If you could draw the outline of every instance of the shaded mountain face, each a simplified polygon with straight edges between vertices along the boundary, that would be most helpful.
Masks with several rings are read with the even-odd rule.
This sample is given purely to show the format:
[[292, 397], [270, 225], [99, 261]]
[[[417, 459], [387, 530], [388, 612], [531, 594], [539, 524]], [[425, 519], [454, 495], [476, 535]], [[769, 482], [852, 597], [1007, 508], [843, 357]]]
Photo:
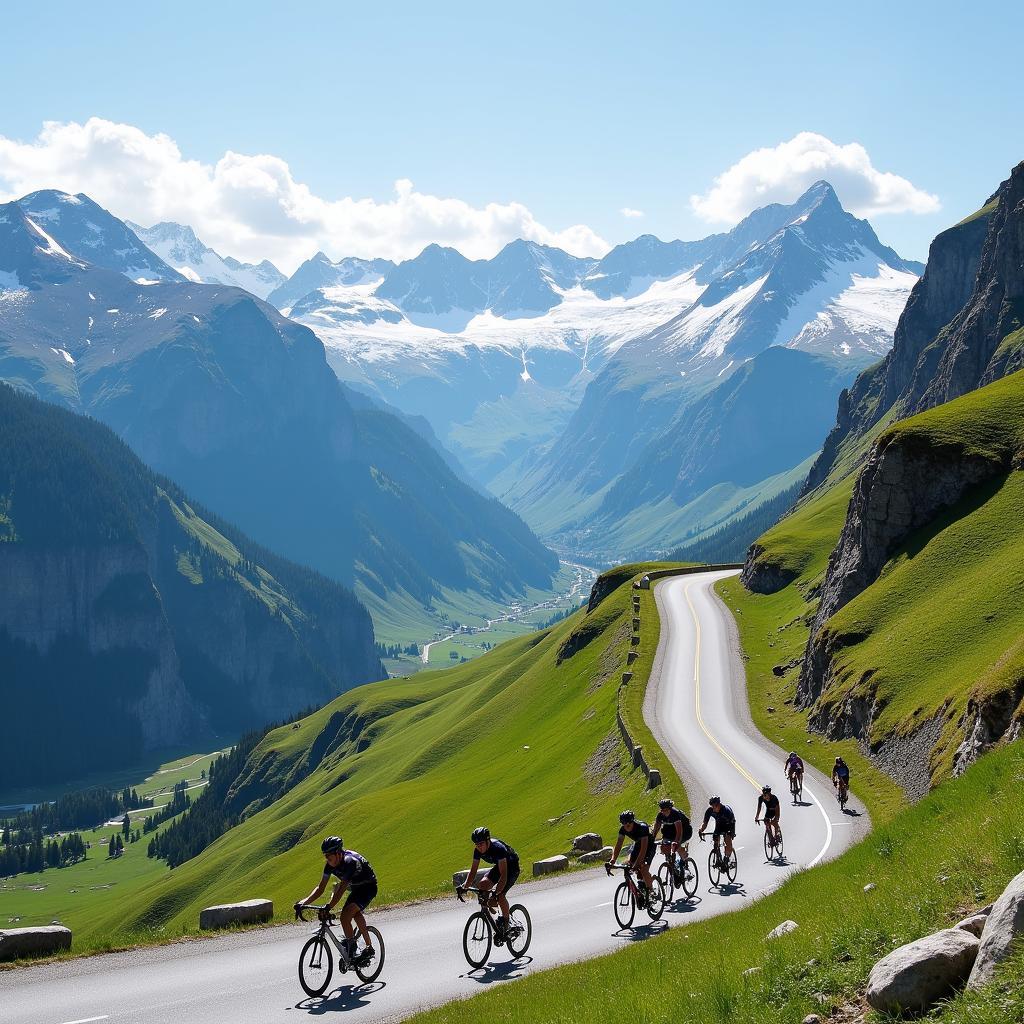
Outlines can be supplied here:
[[341, 286], [377, 285], [396, 265], [391, 261], [382, 259], [367, 260], [355, 258], [345, 258], [334, 263], [322, 252], [318, 252], [315, 256], [303, 263], [290, 278], [284, 280], [271, 291], [267, 297], [268, 301], [279, 309], [288, 310], [304, 297], [320, 289]]
[[514, 514], [461, 482], [421, 434], [384, 411], [352, 407], [313, 334], [240, 289], [172, 282], [143, 286], [49, 246], [15, 203], [0, 208], [0, 310], [0, 376], [43, 397], [89, 413], [115, 429], [148, 464], [177, 481], [219, 515], [238, 524], [258, 542], [381, 601], [396, 593], [426, 609], [442, 590], [502, 599], [548, 583], [558, 563]]
[[5, 782], [48, 781], [131, 764], [147, 751], [180, 744], [207, 742], [214, 733], [224, 739], [327, 701], [356, 684], [383, 677], [369, 616], [350, 590], [262, 549], [237, 530], [188, 500], [176, 485], [150, 471], [108, 427], [0, 384], [0, 569], [5, 583], [0, 594], [0, 661], [5, 710], [0, 730]]
[[240, 287], [263, 299], [287, 279], [268, 259], [257, 264], [247, 264], [230, 257], [223, 257], [200, 241], [190, 227], [170, 222], [162, 222], [146, 228], [127, 221], [128, 226], [147, 247], [186, 279], [195, 282], [209, 283]]
[[819, 486], [835, 469], [844, 452], [851, 450], [882, 418], [898, 418], [929, 409], [1024, 367], [1024, 166], [1022, 162], [979, 212], [937, 236], [931, 245], [926, 270], [914, 288], [896, 328], [893, 347], [880, 364], [864, 372], [840, 398], [837, 422], [809, 476], [808, 489]]
[[185, 280], [182, 276], [147, 247], [127, 226], [83, 194], [71, 195], [53, 190], [43, 190], [24, 197], [17, 203], [29, 219], [69, 253], [92, 265], [121, 273], [132, 280], [144, 283]]
[[[754, 212], [730, 232], [694, 242], [662, 242], [649, 234], [615, 248], [600, 260], [575, 258], [557, 249], [523, 241], [512, 243], [491, 260], [468, 260], [452, 249], [433, 246], [390, 271], [378, 285], [324, 287], [296, 301], [289, 314], [312, 328], [324, 342], [338, 377], [430, 422], [439, 437], [483, 484], [512, 501], [541, 530], [561, 529], [549, 511], [577, 507], [578, 499], [610, 484], [686, 397], [716, 385], [742, 362], [775, 343], [834, 358], [854, 373], [887, 351], [895, 321], [919, 269], [881, 244], [868, 224], [844, 212], [830, 186], [819, 182], [793, 205], [773, 205]], [[640, 424], [637, 436], [604, 430], [606, 401], [632, 405], [621, 389], [638, 389], [646, 402], [665, 400], [667, 408]], [[562, 485], [583, 473], [587, 487], [559, 497]], [[590, 402], [596, 411], [587, 427], [569, 421]], [[578, 450], [565, 464], [561, 446], [591, 449], [593, 464]]]

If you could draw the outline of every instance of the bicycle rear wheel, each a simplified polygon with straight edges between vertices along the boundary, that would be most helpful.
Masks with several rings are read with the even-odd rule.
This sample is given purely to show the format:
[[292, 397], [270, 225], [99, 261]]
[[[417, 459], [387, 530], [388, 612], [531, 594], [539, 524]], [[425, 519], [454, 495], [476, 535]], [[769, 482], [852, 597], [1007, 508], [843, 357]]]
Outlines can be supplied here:
[[632, 924], [635, 914], [635, 905], [631, 889], [628, 883], [624, 881], [616, 888], [614, 907], [615, 918], [621, 928], [629, 928]]
[[784, 859], [784, 848], [783, 835], [780, 827], [778, 830], [777, 839], [774, 846], [775, 855], [780, 861]]
[[647, 911], [651, 920], [655, 921], [660, 919], [664, 911], [666, 899], [659, 877], [652, 877], [652, 884], [649, 890], [647, 904]]
[[695, 861], [692, 857], [688, 857], [683, 863], [682, 874], [682, 883], [681, 888], [687, 898], [691, 898], [695, 895], [699, 881], [699, 874], [697, 865]]
[[674, 890], [673, 872], [667, 860], [658, 870], [657, 877], [661, 885], [666, 899], [672, 899]]
[[729, 882], [734, 882], [737, 876], [738, 864], [738, 859], [734, 848], [732, 852], [726, 860], [725, 868]]
[[298, 969], [300, 983], [307, 995], [314, 997], [322, 995], [327, 989], [333, 973], [333, 960], [330, 946], [327, 940], [319, 934], [315, 934], [305, 943], [300, 953]]
[[470, 916], [465, 926], [463, 938], [463, 948], [467, 961], [474, 969], [482, 966], [486, 963], [491, 951], [492, 943], [492, 927], [489, 914], [482, 911], [478, 911]]
[[515, 960], [521, 957], [528, 951], [532, 938], [532, 924], [529, 913], [524, 906], [517, 904], [510, 907], [509, 924], [507, 935], [507, 945]]
[[[380, 975], [385, 961], [385, 946], [381, 933], [376, 927], [368, 926], [367, 930], [373, 938], [375, 955], [374, 959], [364, 966], [355, 967], [356, 975], [365, 983], [371, 983]], [[357, 950], [357, 956], [361, 955], [364, 950]]]
[[721, 875], [721, 866], [718, 855], [717, 850], [713, 847], [708, 856], [708, 865], [709, 883], [712, 888], [719, 886]]

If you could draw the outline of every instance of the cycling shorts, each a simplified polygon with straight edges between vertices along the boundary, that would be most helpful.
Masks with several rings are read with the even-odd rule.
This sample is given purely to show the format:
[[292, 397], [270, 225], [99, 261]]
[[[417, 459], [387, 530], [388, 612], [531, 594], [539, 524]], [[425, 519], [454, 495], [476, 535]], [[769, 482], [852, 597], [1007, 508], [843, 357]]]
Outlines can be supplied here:
[[[516, 882], [520, 874], [521, 868], [518, 862], [508, 861], [507, 878], [505, 886], [506, 893]], [[495, 883], [499, 883], [501, 875], [500, 866], [494, 865], [487, 873], [485, 877], [489, 880]]]
[[770, 811], [766, 810], [764, 814], [764, 821], [778, 821], [780, 817], [780, 810]]
[[345, 904], [346, 909], [351, 904], [356, 905], [361, 912], [366, 909], [378, 893], [378, 885], [375, 877], [368, 881], [356, 883], [351, 886]]
[[716, 826], [714, 833], [713, 833], [715, 837], [724, 836], [734, 839], [736, 835], [735, 822], [727, 827], [720, 828]]
[[[649, 867], [653, 861], [657, 851], [656, 844], [649, 841], [647, 852], [644, 859], [645, 864]], [[635, 869], [639, 862], [639, 858], [636, 844], [630, 850], [628, 861], [630, 867]]]
[[[683, 829], [682, 838], [679, 843], [684, 844], [690, 841], [693, 835], [693, 829], [691, 824], [684, 824]], [[673, 839], [666, 839], [663, 837], [660, 841], [664, 853], [675, 840]]]

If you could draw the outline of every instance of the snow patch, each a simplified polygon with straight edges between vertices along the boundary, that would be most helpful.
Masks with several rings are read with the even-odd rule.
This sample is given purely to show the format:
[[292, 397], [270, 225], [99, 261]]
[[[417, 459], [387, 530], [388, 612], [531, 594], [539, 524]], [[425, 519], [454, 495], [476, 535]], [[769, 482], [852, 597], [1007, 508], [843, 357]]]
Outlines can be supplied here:
[[68, 351], [64, 349], [59, 349], [51, 347], [51, 351], [56, 354], [61, 355], [68, 364], [74, 365], [75, 361]]
[[167, 308], [160, 308], [149, 314], [148, 313], [148, 318], [156, 320], [160, 318], [168, 312]]

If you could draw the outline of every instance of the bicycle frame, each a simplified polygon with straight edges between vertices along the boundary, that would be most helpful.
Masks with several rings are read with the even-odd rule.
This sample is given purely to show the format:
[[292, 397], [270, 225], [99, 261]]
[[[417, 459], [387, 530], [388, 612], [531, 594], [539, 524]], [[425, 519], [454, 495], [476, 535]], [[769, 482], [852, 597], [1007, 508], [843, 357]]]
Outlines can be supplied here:
[[[337, 937], [331, 923], [338, 921], [337, 916], [332, 913], [326, 920], [321, 920], [317, 931], [321, 938], [328, 938], [336, 950], [340, 961], [346, 970], [353, 965], [348, 953], [346, 943]], [[306, 907], [306, 909], [319, 911], [324, 908], [312, 907]], [[299, 913], [299, 919], [305, 922], [305, 918]]]

